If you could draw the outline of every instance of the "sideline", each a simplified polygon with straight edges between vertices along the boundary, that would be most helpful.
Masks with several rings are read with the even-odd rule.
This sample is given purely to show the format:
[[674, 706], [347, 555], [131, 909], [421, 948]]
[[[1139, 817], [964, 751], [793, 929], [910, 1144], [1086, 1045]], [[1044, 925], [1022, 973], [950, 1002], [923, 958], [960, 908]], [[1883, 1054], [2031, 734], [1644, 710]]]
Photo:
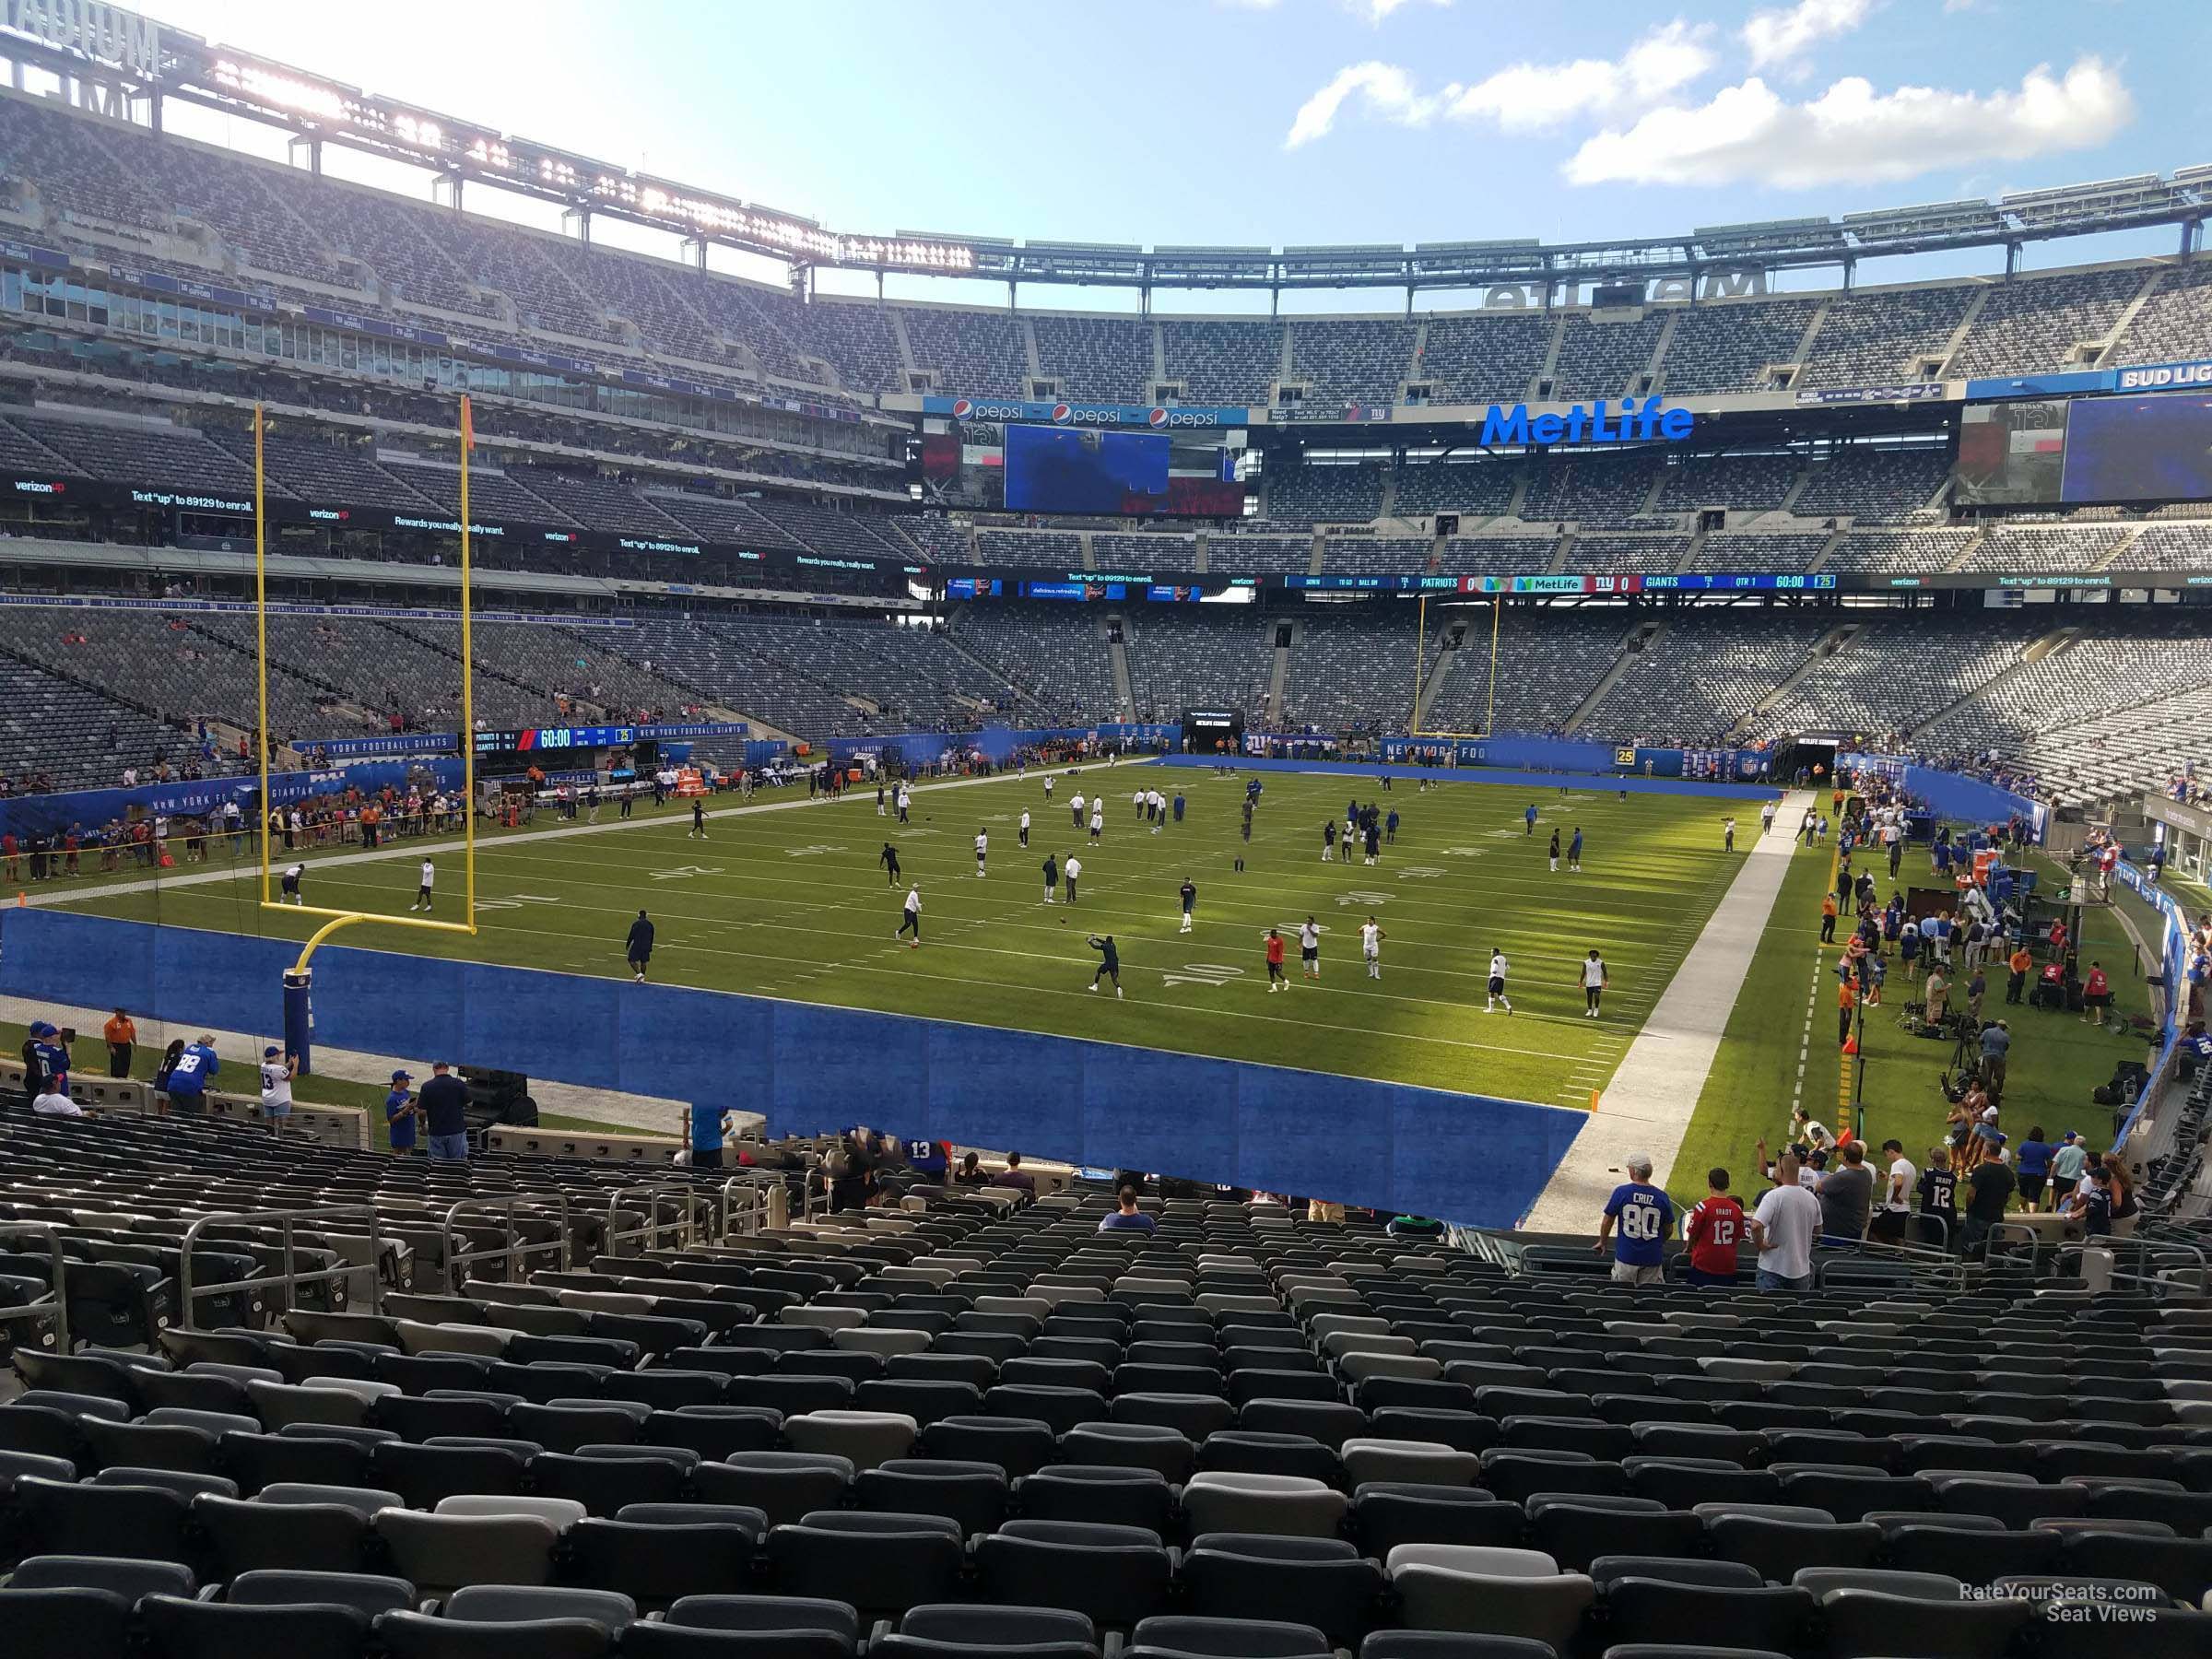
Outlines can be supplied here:
[[1810, 791], [1791, 791], [1780, 804], [1773, 827], [1758, 839], [1748, 858], [1642, 1025], [1600, 1101], [1520, 1227], [1535, 1231], [1594, 1235], [1606, 1196], [1626, 1177], [1622, 1160], [1635, 1152], [1648, 1153], [1653, 1161], [1653, 1182], [1665, 1187], [1782, 886], [1797, 841], [1793, 828], [1815, 800]]
[[[87, 900], [238, 880], [254, 875], [258, 861], [245, 857], [194, 872], [114, 882], [86, 881], [71, 888], [27, 893], [24, 901], [28, 907], [58, 907]], [[550, 841], [623, 831], [687, 827], [688, 813], [662, 811], [650, 818], [612, 818], [597, 824], [577, 823], [542, 830], [524, 830], [488, 841], [479, 836], [478, 853], [486, 857], [511, 847], [534, 846]], [[439, 841], [399, 838], [387, 847], [349, 853], [310, 853], [300, 857], [310, 872], [380, 861], [418, 859], [425, 855], [465, 853], [467, 842], [459, 837]], [[850, 804], [873, 805], [873, 797], [856, 787], [843, 795], [778, 799], [711, 810], [704, 815], [709, 823], [762, 813]], [[915, 786], [918, 796], [957, 788], [1001, 783], [1020, 774], [1001, 771], [989, 776], [946, 780]], [[1134, 767], [1149, 763], [1149, 758], [1124, 763]]]

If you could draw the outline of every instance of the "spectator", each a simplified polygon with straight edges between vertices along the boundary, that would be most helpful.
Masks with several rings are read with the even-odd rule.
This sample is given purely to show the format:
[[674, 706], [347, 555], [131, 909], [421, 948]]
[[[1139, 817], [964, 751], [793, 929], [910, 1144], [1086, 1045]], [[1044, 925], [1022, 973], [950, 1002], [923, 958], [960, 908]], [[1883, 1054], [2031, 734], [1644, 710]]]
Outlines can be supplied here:
[[182, 1039], [175, 1039], [169, 1043], [157, 1065], [153, 1079], [155, 1112], [157, 1116], [166, 1116], [171, 1109], [169, 1083], [176, 1065], [186, 1046]]
[[427, 1134], [427, 1156], [432, 1160], [466, 1162], [468, 1156], [465, 1111], [469, 1097], [466, 1083], [451, 1073], [449, 1064], [441, 1061], [433, 1064], [433, 1075], [420, 1093], [418, 1104]]
[[1975, 1166], [1969, 1177], [1970, 1198], [1961, 1226], [1962, 1249], [1970, 1255], [1983, 1253], [1991, 1227], [2002, 1221], [2018, 1185], [2014, 1171], [2007, 1163], [2005, 1148], [1999, 1146]]
[[[1800, 1183], [1795, 1152], [1785, 1149], [1773, 1166], [1772, 1177], [1776, 1184], [1761, 1197], [1748, 1223], [1750, 1237], [1759, 1249], [1756, 1286], [1760, 1290], [1801, 1290], [1812, 1288], [1814, 1276], [1810, 1258], [1814, 1238], [1821, 1224], [1821, 1202]], [[1763, 1143], [1759, 1148], [1759, 1161], [1764, 1164]]]
[[1939, 1223], [1939, 1235], [1933, 1241], [1947, 1251], [1952, 1246], [1959, 1230], [1956, 1199], [1957, 1176], [1951, 1166], [1949, 1150], [1939, 1145], [1929, 1150], [1929, 1165], [1918, 1182], [1923, 1237], [1936, 1230], [1927, 1226], [1931, 1219]]
[[1708, 1196], [1692, 1207], [1683, 1222], [1682, 1234], [1690, 1257], [1684, 1277], [1693, 1286], [1734, 1287], [1738, 1277], [1738, 1248], [1746, 1234], [1746, 1218], [1740, 1203], [1729, 1193], [1730, 1178], [1728, 1170], [1717, 1167], [1708, 1171]]
[[1873, 1194], [1873, 1173], [1865, 1167], [1865, 1144], [1854, 1139], [1841, 1143], [1840, 1162], [1824, 1175], [1818, 1189], [1821, 1212], [1822, 1243], [1831, 1246], [1854, 1245], [1865, 1237]]
[[844, 1137], [824, 1160], [823, 1172], [829, 1182], [830, 1207], [833, 1213], [865, 1208], [877, 1183], [876, 1160], [870, 1155], [868, 1131], [857, 1127]]
[[694, 1102], [688, 1112], [690, 1165], [696, 1169], [721, 1169], [724, 1165], [724, 1149], [730, 1124], [728, 1112], [718, 1105]]
[[1617, 1187], [1606, 1206], [1594, 1250], [1602, 1255], [1618, 1222], [1619, 1237], [1613, 1241], [1614, 1259], [1612, 1282], [1635, 1286], [1663, 1283], [1665, 1241], [1675, 1220], [1670, 1196], [1652, 1183], [1653, 1161], [1648, 1154], [1631, 1154], [1624, 1163], [1630, 1181]]
[[1006, 1167], [991, 1184], [1022, 1191], [1034, 1196], [1036, 1190], [1035, 1179], [1021, 1168], [1022, 1159], [1019, 1151], [1011, 1151], [1006, 1155]]
[[31, 1100], [31, 1109], [35, 1114], [44, 1117], [85, 1117], [90, 1115], [65, 1093], [50, 1089], [36, 1094]]
[[1985, 1091], [1993, 1100], [2001, 1100], [2006, 1080], [2008, 1053], [2011, 1038], [2008, 1023], [2001, 1018], [1985, 1027], [1981, 1033], [1982, 1079]]
[[393, 1072], [384, 1110], [387, 1123], [389, 1145], [394, 1153], [403, 1155], [411, 1154], [417, 1147], [417, 1129], [421, 1112], [408, 1088], [412, 1075], [401, 1068]]
[[1139, 1209], [1136, 1191], [1133, 1186], [1124, 1185], [1118, 1190], [1116, 1209], [1100, 1219], [1097, 1229], [1098, 1232], [1132, 1231], [1151, 1234], [1155, 1232], [1157, 1224], [1154, 1218]]
[[103, 1035], [108, 1046], [110, 1077], [119, 1079], [130, 1077], [136, 1034], [135, 1025], [124, 1008], [118, 1006], [103, 1028]]
[[1903, 1242], [1920, 1173], [1905, 1156], [1901, 1143], [1892, 1138], [1883, 1143], [1881, 1150], [1887, 1162], [1881, 1195], [1869, 1224], [1868, 1237], [1877, 1241], [1895, 1244]]
[[2017, 1151], [2017, 1177], [2023, 1210], [2036, 1212], [2043, 1195], [2054, 1149], [2044, 1138], [2044, 1130], [2039, 1125], [2030, 1128], [2026, 1138]]
[[2109, 1237], [2112, 1231], [2112, 1194], [2104, 1181], [2101, 1166], [2088, 1162], [2075, 1185], [2063, 1213], [2065, 1219], [2081, 1227], [2085, 1238]]
[[2140, 1207], [2136, 1198], [2135, 1185], [2119, 1156], [2108, 1153], [2102, 1159], [2103, 1182], [2111, 1197], [2112, 1234], [2116, 1237], [2128, 1237], [2134, 1234], [2140, 1218]]
[[981, 1168], [979, 1154], [972, 1149], [963, 1154], [960, 1163], [953, 1177], [954, 1183], [971, 1188], [990, 1184], [990, 1176]]
[[183, 1046], [171, 1064], [166, 1087], [171, 1112], [178, 1115], [204, 1116], [206, 1110], [205, 1091], [220, 1073], [213, 1035], [202, 1032], [196, 1042]]
[[2077, 1183], [2082, 1176], [2088, 1162], [2088, 1150], [2076, 1132], [2067, 1131], [2053, 1150], [2049, 1167], [2049, 1181], [2053, 1210], [2061, 1212], [2067, 1207]]

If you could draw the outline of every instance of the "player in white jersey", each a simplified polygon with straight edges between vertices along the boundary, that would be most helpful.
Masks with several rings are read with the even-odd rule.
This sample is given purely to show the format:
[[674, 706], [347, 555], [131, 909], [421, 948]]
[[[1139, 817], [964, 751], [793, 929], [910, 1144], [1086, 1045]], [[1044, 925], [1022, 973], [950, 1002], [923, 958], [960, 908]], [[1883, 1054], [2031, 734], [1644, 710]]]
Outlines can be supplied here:
[[1339, 839], [1339, 855], [1342, 862], [1350, 862], [1358, 832], [1355, 819], [1347, 816], [1341, 830]]
[[1318, 979], [1320, 975], [1319, 949], [1320, 942], [1320, 930], [1314, 918], [1311, 913], [1299, 932], [1302, 976]]
[[1594, 1019], [1599, 1018], [1602, 994], [1609, 982], [1608, 971], [1597, 947], [1593, 947], [1578, 970], [1579, 982], [1584, 991], [1586, 1017]]
[[1380, 950], [1382, 942], [1386, 935], [1374, 916], [1371, 914], [1359, 929], [1362, 953], [1368, 977], [1377, 980], [1381, 979]]
[[1049, 806], [1053, 797], [1054, 783], [1054, 777], [1049, 772], [1043, 776], [1043, 789], [1045, 800]]
[[1145, 816], [1147, 800], [1147, 791], [1139, 788], [1133, 795], [1133, 806], [1136, 818], [1141, 821]]
[[1026, 808], [1020, 813], [1018, 827], [1018, 845], [1025, 850], [1029, 844], [1029, 837], [1030, 826], [1030, 814]]
[[280, 902], [288, 902], [297, 905], [303, 904], [300, 890], [300, 883], [303, 874], [303, 864], [293, 863], [280, 874]]
[[427, 857], [421, 861], [418, 891], [416, 901], [409, 906], [411, 912], [418, 909], [426, 913], [430, 911], [432, 894], [435, 879], [435, 867], [432, 860]]
[[1506, 994], [1507, 976], [1510, 971], [1510, 964], [1502, 951], [1494, 947], [1489, 963], [1485, 1012], [1491, 1012], [1500, 1005], [1510, 1014], [1513, 1011], [1512, 1003]]
[[1099, 844], [1101, 841], [1105, 809], [1102, 796], [1093, 799], [1089, 819], [1089, 840], [1092, 844]]
[[988, 840], [987, 832], [980, 828], [974, 838], [974, 848], [976, 863], [976, 878], [984, 878]]

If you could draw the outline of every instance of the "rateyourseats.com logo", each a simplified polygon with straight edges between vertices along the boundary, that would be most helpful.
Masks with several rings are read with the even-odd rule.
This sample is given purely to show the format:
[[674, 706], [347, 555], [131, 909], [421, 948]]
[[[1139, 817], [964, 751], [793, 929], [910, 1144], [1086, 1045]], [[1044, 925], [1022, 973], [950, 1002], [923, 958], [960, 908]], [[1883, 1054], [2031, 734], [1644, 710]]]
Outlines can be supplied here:
[[2155, 1620], [2159, 1610], [2171, 1604], [2160, 1587], [2154, 1583], [2100, 1579], [2040, 1578], [2030, 1582], [2008, 1583], [2002, 1582], [1987, 1586], [1960, 1585], [1960, 1599], [1976, 1603], [2017, 1602], [2030, 1605], [2037, 1618], [2054, 1624], [2147, 1623]]

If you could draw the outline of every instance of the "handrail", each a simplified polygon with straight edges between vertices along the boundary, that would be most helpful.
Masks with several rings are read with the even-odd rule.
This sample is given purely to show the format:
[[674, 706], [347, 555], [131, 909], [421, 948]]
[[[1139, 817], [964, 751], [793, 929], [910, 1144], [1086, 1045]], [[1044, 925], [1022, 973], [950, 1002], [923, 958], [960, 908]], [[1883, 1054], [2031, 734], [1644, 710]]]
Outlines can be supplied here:
[[285, 1293], [285, 1307], [292, 1304], [291, 1290], [303, 1284], [348, 1278], [359, 1269], [351, 1265], [308, 1272], [295, 1270], [293, 1225], [299, 1221], [367, 1218], [372, 1257], [368, 1274], [371, 1313], [381, 1313], [382, 1274], [372, 1256], [381, 1236], [377, 1208], [372, 1202], [282, 1210], [210, 1212], [193, 1220], [180, 1242], [180, 1318], [191, 1325], [196, 1296], [269, 1288], [271, 1281], [260, 1278], [194, 1288], [193, 1277], [193, 1253], [203, 1230], [212, 1224], [235, 1223], [255, 1226], [276, 1226], [280, 1229], [283, 1267], [276, 1283]]
[[34, 1319], [51, 1308], [55, 1315], [57, 1348], [63, 1356], [73, 1352], [67, 1312], [66, 1271], [69, 1260], [64, 1253], [60, 1227], [53, 1222], [30, 1220], [11, 1220], [5, 1224], [7, 1231], [39, 1232], [44, 1236], [52, 1264], [48, 1296], [19, 1307], [0, 1307], [0, 1322]]
[[[606, 1233], [600, 1244], [605, 1254], [621, 1256], [621, 1244], [629, 1241], [644, 1241], [642, 1251], [657, 1247], [652, 1241], [673, 1230], [677, 1248], [697, 1241], [696, 1210], [704, 1206], [712, 1216], [712, 1205], [692, 1189], [668, 1184], [647, 1184], [615, 1189], [609, 1193], [606, 1217]], [[645, 1219], [638, 1228], [625, 1230], [618, 1226], [618, 1216], [622, 1199], [639, 1197], [646, 1199]], [[665, 1222], [660, 1218], [660, 1205], [672, 1200], [683, 1206], [681, 1218]]]
[[[460, 1200], [448, 1208], [441, 1222], [443, 1266], [448, 1293], [458, 1294], [468, 1275], [459, 1269], [488, 1260], [503, 1260], [508, 1282], [516, 1282], [517, 1272], [527, 1257], [546, 1253], [549, 1245], [524, 1243], [516, 1222], [519, 1209], [543, 1209], [548, 1203], [559, 1207], [559, 1269], [568, 1271], [572, 1262], [569, 1199], [565, 1190], [548, 1194], [513, 1194], [501, 1196], [473, 1197]], [[505, 1245], [477, 1251], [456, 1249], [456, 1224], [464, 1211], [497, 1212], [504, 1224]]]
[[[723, 1182], [719, 1189], [717, 1227], [713, 1241], [720, 1242], [733, 1236], [759, 1234], [768, 1224], [769, 1191], [771, 1183], [757, 1177], [734, 1176]], [[741, 1218], [750, 1225], [739, 1225]]]

